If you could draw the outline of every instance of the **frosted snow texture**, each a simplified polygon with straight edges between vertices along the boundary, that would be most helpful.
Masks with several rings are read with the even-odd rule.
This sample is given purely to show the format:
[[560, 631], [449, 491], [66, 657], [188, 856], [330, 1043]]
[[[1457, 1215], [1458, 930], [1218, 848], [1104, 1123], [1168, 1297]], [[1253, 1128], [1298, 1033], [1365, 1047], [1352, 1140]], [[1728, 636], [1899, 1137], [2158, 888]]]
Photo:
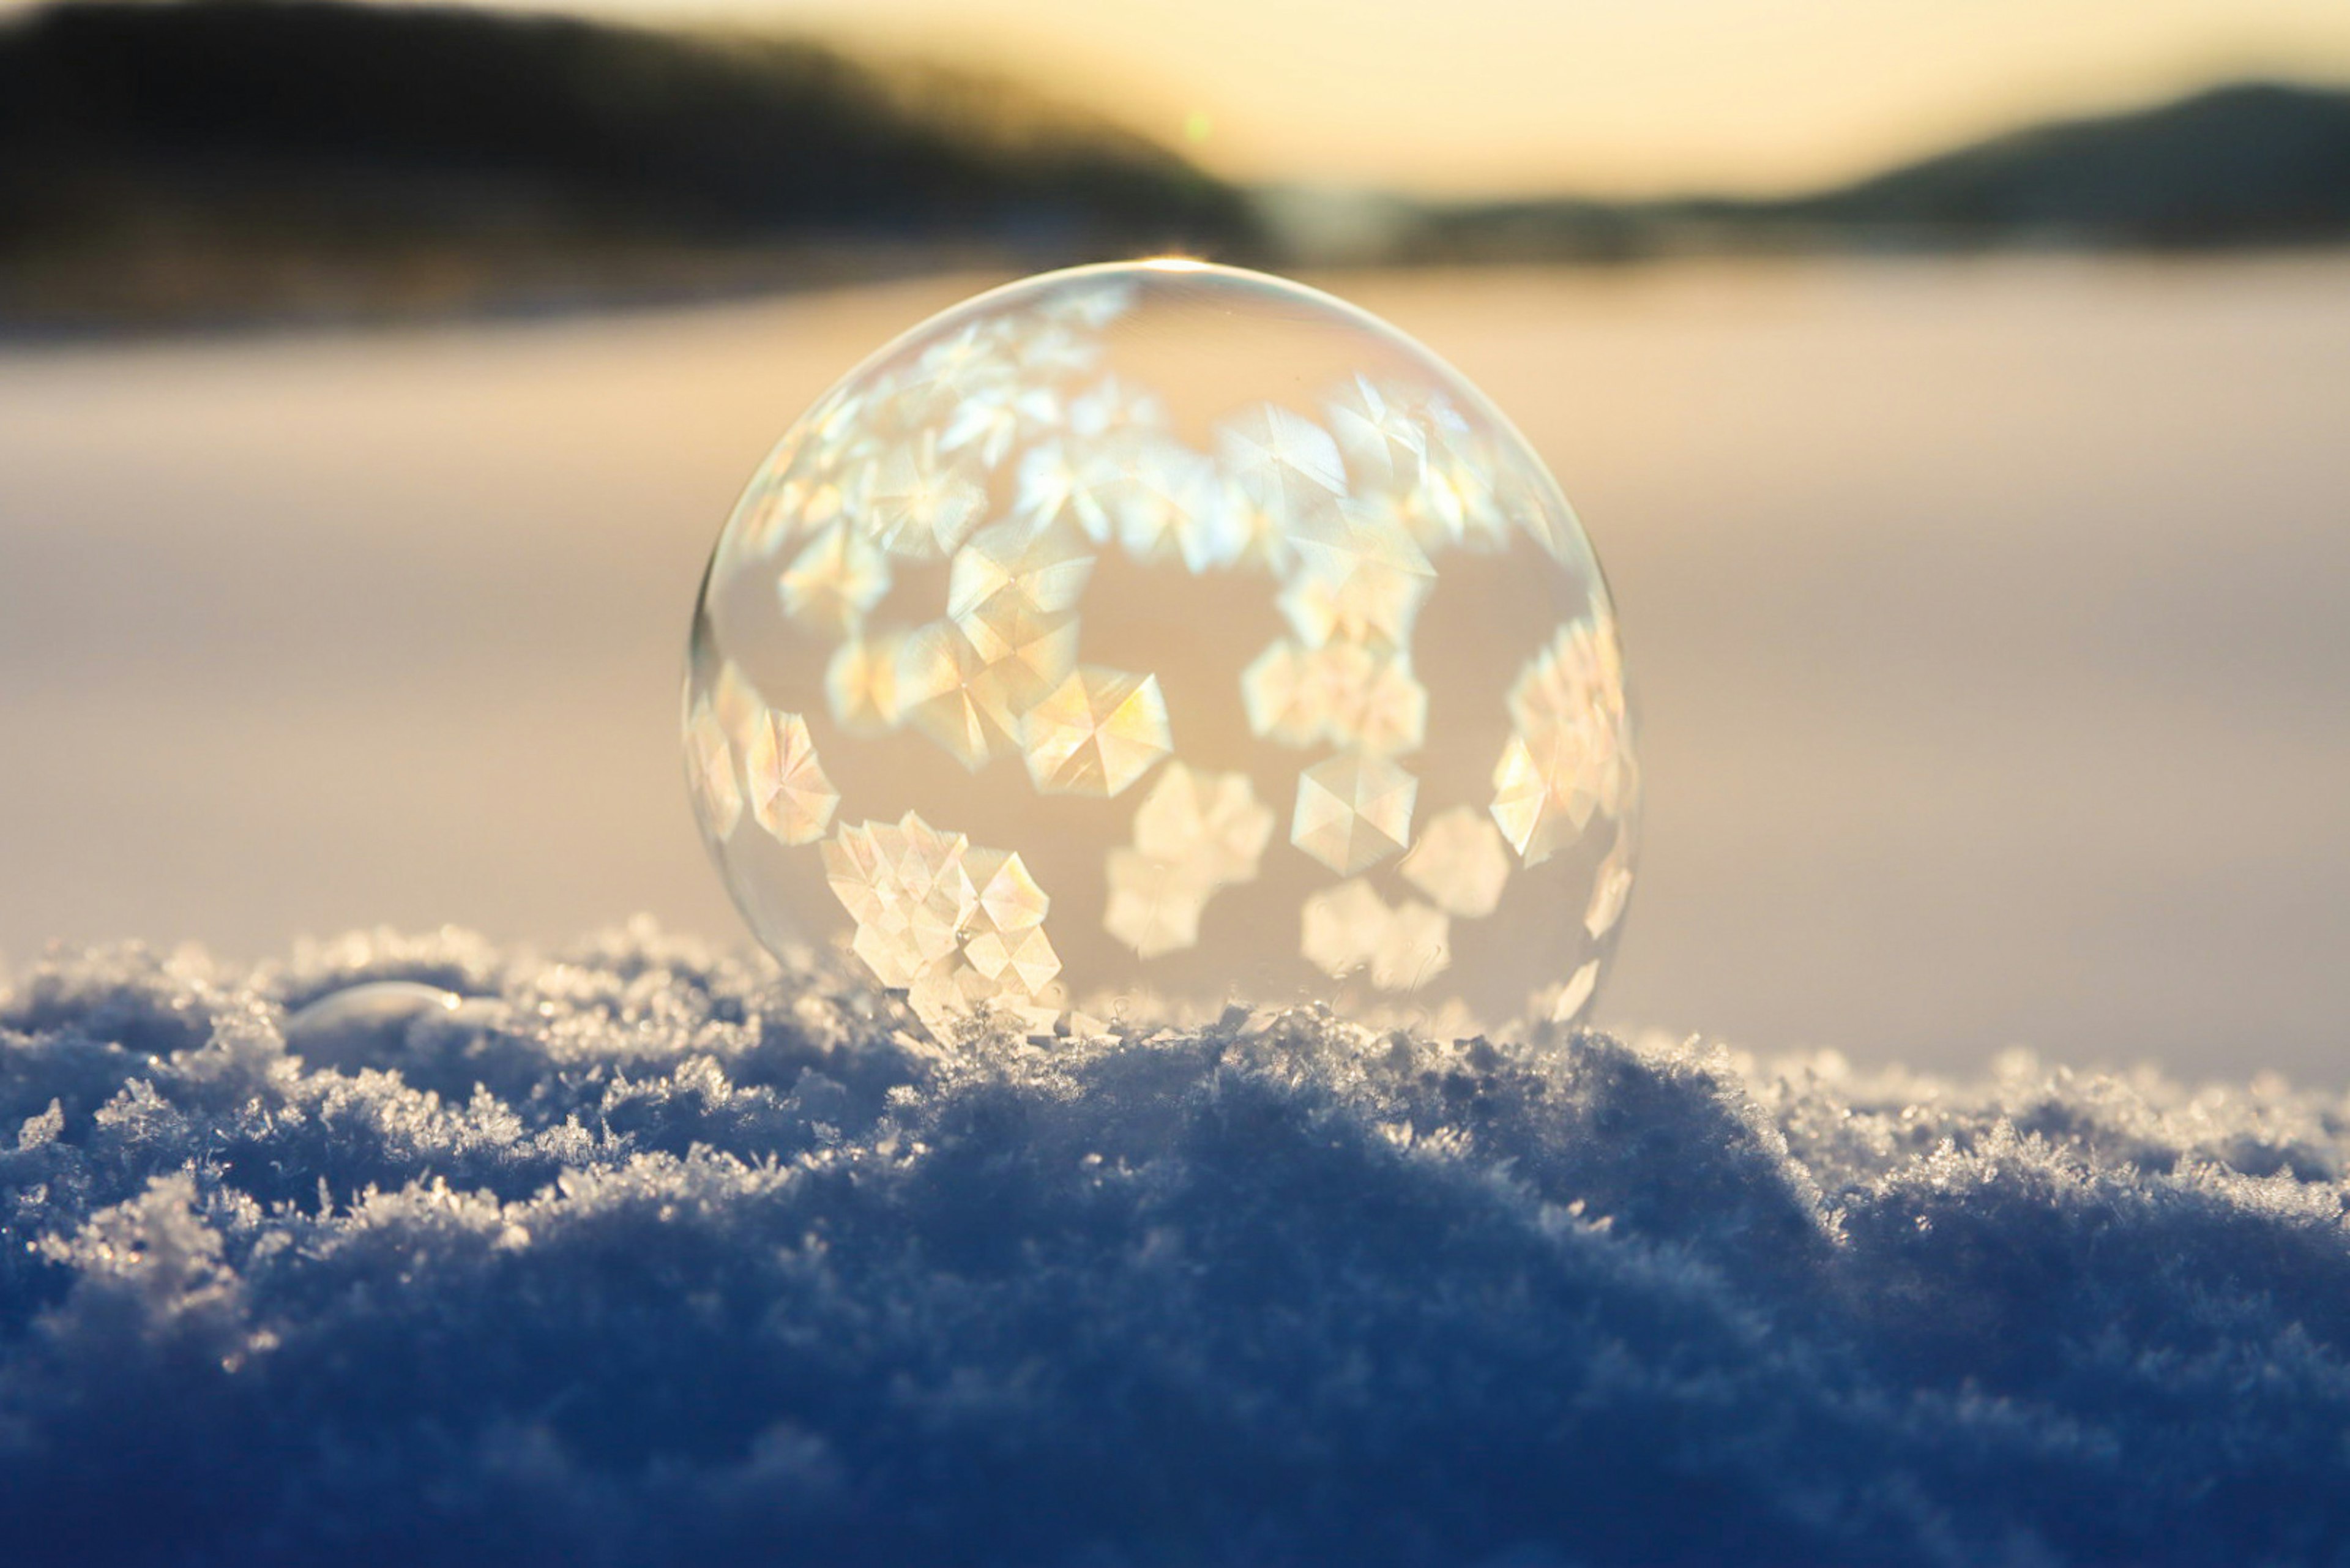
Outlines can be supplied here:
[[[251, 971], [129, 951], [53, 958], [0, 991], [0, 1511], [10, 1563], [884, 1563], [899, 1564], [2343, 1562], [2350, 1534], [2349, 1106], [2272, 1084], [2190, 1093], [2158, 1079], [2074, 1076], [2016, 1059], [1974, 1086], [1541, 1032], [1519, 1044], [1406, 1041], [1307, 1013], [973, 1056], [912, 1044], [902, 1015], [833, 974], [784, 974], [633, 930], [540, 960], [457, 936], [352, 939]], [[410, 985], [304, 1017], [287, 1053], [287, 1012], [358, 981], [397, 980], [461, 994], [446, 1006]]]

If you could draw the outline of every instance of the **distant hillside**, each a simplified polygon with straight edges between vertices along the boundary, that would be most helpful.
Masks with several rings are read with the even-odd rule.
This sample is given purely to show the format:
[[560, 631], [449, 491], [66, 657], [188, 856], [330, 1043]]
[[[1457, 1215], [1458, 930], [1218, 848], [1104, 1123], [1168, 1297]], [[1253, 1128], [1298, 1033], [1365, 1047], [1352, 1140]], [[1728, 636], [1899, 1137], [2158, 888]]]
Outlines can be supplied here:
[[1134, 135], [1046, 106], [1008, 87], [937, 73], [880, 73], [810, 45], [690, 36], [468, 10], [374, 6], [322, 0], [74, 0], [0, 27], [0, 315], [151, 310], [162, 315], [281, 308], [289, 290], [328, 308], [406, 290], [453, 296], [543, 293], [551, 284], [688, 286], [719, 273], [775, 271], [778, 246], [806, 260], [915, 250], [1049, 261], [1179, 245], [1228, 253], [1249, 248], [1254, 233], [1246, 199]]
[[1894, 170], [1846, 187], [1783, 201], [1697, 200], [1624, 205], [1570, 200], [1424, 209], [1396, 235], [1397, 250], [1421, 258], [1628, 256], [1673, 250], [1866, 244], [1933, 247], [2055, 242], [2086, 246], [2182, 248], [2310, 244], [2350, 239], [2350, 91], [2254, 83], [2221, 88], [2152, 109], [2031, 129]]
[[2350, 92], [2258, 84], [2226, 88], [2154, 109], [2029, 130], [1896, 170], [1839, 191], [1763, 209], [1784, 216], [1832, 223], [1897, 227], [1954, 235], [2046, 234], [2111, 244], [2193, 245], [2309, 241], [2350, 234]]

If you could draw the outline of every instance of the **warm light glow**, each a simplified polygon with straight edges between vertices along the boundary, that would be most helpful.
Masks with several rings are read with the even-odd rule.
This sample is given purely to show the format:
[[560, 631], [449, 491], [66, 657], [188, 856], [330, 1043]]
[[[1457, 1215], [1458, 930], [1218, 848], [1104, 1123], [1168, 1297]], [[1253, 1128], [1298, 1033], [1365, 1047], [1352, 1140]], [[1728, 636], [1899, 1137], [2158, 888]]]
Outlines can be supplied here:
[[1007, 0], [981, 9], [960, 0], [534, 0], [548, 8], [673, 24], [708, 23], [816, 34], [861, 50], [990, 71], [1185, 149], [1217, 172], [1236, 178], [1441, 192], [1768, 191], [1814, 186], [2044, 117], [2126, 107], [2245, 77], [2350, 78], [2350, 5], [2332, 0], [1684, 0], [1669, 5], [1623, 5], [1622, 0]]

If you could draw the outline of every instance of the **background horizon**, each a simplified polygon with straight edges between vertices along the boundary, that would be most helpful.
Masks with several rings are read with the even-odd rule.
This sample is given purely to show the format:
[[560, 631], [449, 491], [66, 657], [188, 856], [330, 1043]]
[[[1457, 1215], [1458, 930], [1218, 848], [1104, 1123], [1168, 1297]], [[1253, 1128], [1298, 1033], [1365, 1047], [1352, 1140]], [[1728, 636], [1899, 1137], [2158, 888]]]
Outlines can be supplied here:
[[[1075, 0], [1001, 0], [980, 16], [959, 0], [458, 0], [455, 8], [576, 16], [611, 23], [807, 38], [881, 63], [939, 64], [997, 78], [1178, 150], [1213, 174], [1240, 182], [1390, 192], [1419, 199], [1768, 197], [1806, 193], [1985, 138], [2045, 122], [2132, 111], [2236, 80], [2336, 87], [2350, 84], [2350, 10], [2326, 0], [1944, 0], [1897, 9], [1860, 0], [1693, 0], [1634, 13], [1596, 1], [1459, 0], [1432, 34], [1410, 0], [1156, 0], [1104, 7]], [[0, 0], [0, 18], [37, 9], [40, 0]]]

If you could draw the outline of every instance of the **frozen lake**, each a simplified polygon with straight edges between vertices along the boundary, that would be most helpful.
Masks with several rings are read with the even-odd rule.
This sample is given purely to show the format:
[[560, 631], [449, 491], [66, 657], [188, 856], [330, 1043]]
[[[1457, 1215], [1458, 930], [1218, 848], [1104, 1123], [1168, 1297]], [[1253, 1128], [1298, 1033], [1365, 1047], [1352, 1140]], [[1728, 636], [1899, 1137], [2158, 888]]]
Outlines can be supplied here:
[[[1641, 708], [1649, 808], [1641, 880], [1600, 1021], [1955, 1068], [2016, 1044], [2070, 1063], [2158, 1060], [2191, 1075], [2350, 1083], [2350, 257], [2149, 265], [2054, 258], [1670, 265], [1633, 271], [1376, 275], [1321, 280], [1412, 332], [1478, 380], [1521, 425], [1580, 507], [1615, 585]], [[190, 940], [245, 956], [357, 926], [463, 924], [505, 938], [559, 940], [643, 909], [671, 927], [733, 938], [740, 929], [697, 843], [680, 783], [674, 713], [681, 644], [703, 556], [740, 483], [797, 410], [868, 351], [979, 279], [611, 317], [127, 346], [0, 348], [0, 950], [22, 963], [51, 939]]]

